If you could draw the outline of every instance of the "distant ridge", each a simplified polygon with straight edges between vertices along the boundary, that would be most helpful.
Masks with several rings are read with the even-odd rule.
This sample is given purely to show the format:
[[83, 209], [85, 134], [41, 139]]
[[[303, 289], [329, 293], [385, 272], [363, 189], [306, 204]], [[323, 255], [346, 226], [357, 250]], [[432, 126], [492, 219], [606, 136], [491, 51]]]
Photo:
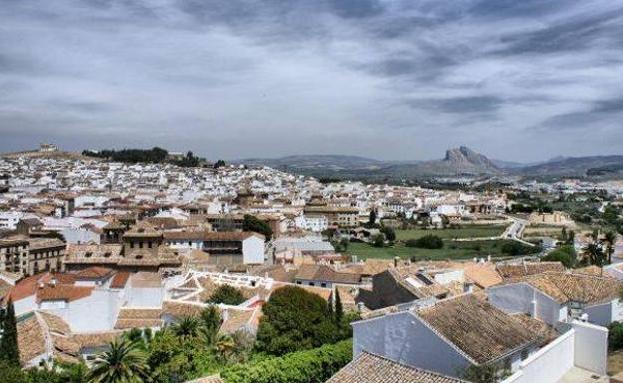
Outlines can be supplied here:
[[389, 180], [418, 179], [436, 177], [466, 176], [502, 176], [506, 175], [522, 177], [551, 177], [555, 178], [568, 177], [595, 178], [623, 178], [623, 156], [616, 155], [608, 156], [564, 157], [559, 156], [545, 162], [527, 164], [491, 159], [465, 146], [448, 149], [442, 159], [429, 161], [384, 161], [358, 156], [334, 155], [296, 155], [270, 159], [250, 159], [234, 161], [253, 166], [267, 166], [279, 169], [322, 178], [334, 178], [360, 180]]

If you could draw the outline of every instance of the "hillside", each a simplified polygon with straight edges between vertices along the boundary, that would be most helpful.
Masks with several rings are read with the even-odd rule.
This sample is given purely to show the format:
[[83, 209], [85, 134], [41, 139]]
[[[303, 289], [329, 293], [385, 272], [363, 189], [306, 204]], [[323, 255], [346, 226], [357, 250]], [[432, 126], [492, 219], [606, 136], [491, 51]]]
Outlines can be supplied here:
[[514, 174], [529, 176], [537, 176], [556, 177], [567, 176], [582, 177], [587, 176], [591, 177], [598, 176], [616, 175], [619, 169], [623, 167], [623, 156], [619, 155], [614, 155], [610, 156], [571, 157], [553, 160], [540, 164], [512, 170]]

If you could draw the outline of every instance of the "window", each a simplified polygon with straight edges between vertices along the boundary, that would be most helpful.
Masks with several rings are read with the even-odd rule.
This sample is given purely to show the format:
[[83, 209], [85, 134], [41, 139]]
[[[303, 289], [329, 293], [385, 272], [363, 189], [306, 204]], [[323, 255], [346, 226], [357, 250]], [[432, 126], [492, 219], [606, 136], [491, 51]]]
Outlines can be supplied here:
[[326, 283], [321, 283], [321, 287], [324, 287], [322, 288], [326, 287]]
[[140, 241], [139, 244], [139, 248], [142, 249], [144, 245], [143, 241]]
[[85, 254], [85, 258], [90, 258], [92, 256], [92, 252], [86, 252]]
[[105, 258], [109, 258], [111, 256], [111, 252], [105, 252], [104, 255]]

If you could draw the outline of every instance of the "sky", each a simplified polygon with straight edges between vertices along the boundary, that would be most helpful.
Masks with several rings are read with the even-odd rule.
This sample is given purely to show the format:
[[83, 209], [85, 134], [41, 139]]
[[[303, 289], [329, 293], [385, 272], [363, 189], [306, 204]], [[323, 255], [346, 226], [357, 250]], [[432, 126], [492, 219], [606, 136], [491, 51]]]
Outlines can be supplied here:
[[162, 146], [172, 151], [192, 151], [209, 159], [273, 157], [295, 154], [343, 154], [395, 160], [417, 160], [441, 158], [447, 148], [465, 145], [495, 159], [529, 162], [559, 156], [623, 154], [623, 1], [469, 0], [257, 0], [0, 0], [0, 152], [36, 148], [40, 142], [52, 142], [67, 150]]

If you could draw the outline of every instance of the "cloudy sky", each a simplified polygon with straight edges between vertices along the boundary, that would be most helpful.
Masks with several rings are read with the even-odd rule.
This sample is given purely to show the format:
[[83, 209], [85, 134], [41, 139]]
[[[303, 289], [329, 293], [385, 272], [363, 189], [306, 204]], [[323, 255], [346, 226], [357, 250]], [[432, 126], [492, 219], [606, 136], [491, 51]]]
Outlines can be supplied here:
[[623, 3], [619, 1], [471, 0], [262, 0], [0, 0], [0, 152], [27, 149], [49, 140], [65, 149], [143, 147], [162, 146], [171, 150], [192, 150], [210, 159], [223, 158], [272, 157], [291, 154], [352, 154], [384, 159], [426, 159], [442, 157], [446, 148], [465, 144], [494, 158], [519, 161], [535, 161], [559, 155], [623, 154]]

